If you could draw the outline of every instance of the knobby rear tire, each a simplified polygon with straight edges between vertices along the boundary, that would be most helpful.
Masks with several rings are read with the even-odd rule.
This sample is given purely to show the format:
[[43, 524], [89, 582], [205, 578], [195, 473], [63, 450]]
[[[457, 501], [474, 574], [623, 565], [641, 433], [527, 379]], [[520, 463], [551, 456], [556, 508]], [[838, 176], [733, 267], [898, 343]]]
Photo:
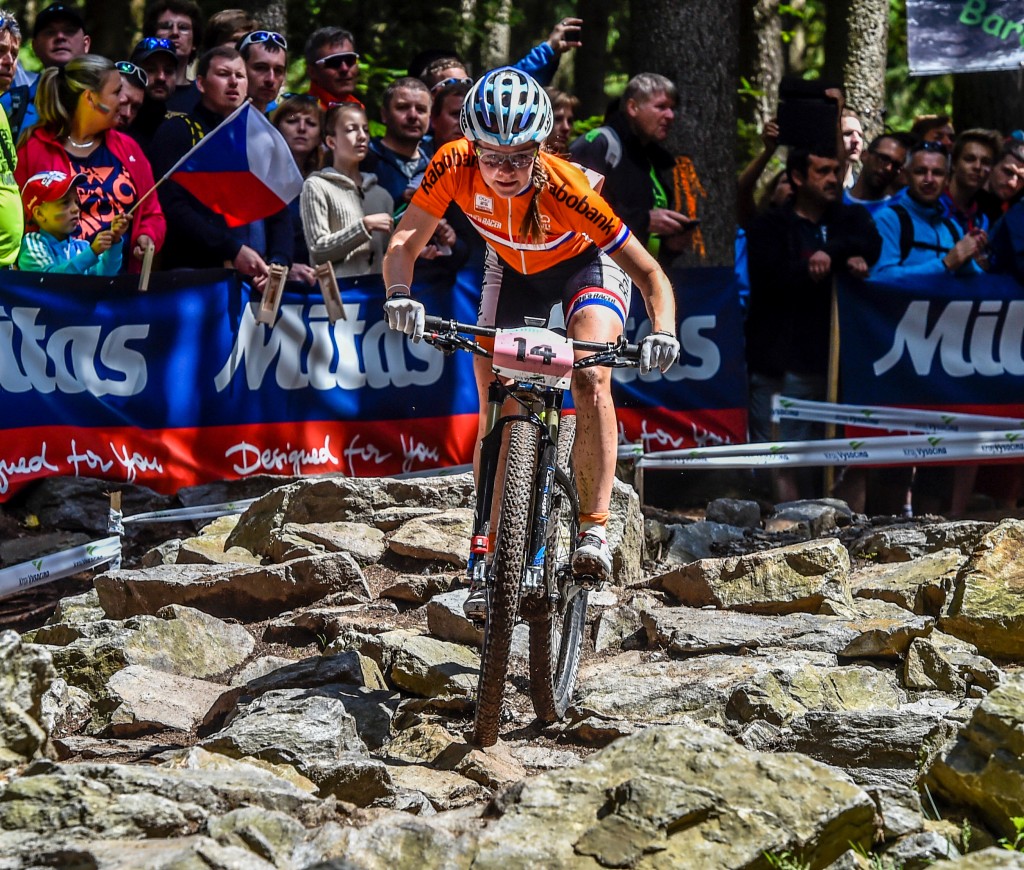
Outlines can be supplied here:
[[[546, 618], [530, 621], [530, 692], [535, 713], [541, 721], [549, 723], [561, 720], [571, 702], [580, 662], [587, 609], [588, 591], [580, 590], [566, 603], [561, 601], [558, 610], [548, 609]], [[575, 435], [575, 417], [564, 417], [561, 421], [557, 448], [558, 466], [551, 502], [544, 568], [545, 588], [550, 584], [556, 586], [559, 572], [565, 577], [578, 532], [578, 503], [571, 460], [571, 453]]]
[[539, 433], [532, 423], [519, 421], [508, 425], [508, 445], [500, 515], [496, 531], [496, 539], [477, 695], [473, 742], [480, 746], [490, 746], [497, 742], [501, 710], [513, 632], [517, 619], [522, 576], [525, 566]]

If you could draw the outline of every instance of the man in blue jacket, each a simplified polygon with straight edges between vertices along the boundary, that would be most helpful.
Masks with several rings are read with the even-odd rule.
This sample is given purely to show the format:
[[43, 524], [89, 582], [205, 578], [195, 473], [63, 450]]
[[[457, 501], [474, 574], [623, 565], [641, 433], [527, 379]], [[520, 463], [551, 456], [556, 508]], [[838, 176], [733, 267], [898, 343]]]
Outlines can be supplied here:
[[875, 222], [882, 239], [882, 251], [871, 273], [871, 277], [892, 280], [908, 275], [952, 274], [963, 275], [980, 272], [979, 257], [983, 257], [988, 237], [982, 230], [964, 235], [958, 223], [943, 214], [939, 201], [945, 187], [949, 171], [947, 153], [939, 143], [924, 142], [912, 147], [907, 172], [908, 183], [906, 194], [899, 202], [875, 213]]

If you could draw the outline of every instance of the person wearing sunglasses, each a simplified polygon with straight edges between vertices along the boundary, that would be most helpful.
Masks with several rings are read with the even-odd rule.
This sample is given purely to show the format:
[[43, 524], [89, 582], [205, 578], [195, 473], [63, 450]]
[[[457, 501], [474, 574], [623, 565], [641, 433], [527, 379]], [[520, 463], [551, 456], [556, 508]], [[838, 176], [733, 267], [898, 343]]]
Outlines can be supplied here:
[[862, 167], [853, 186], [843, 191], [843, 202], [848, 205], [861, 205], [873, 215], [892, 201], [889, 191], [898, 178], [906, 161], [907, 145], [896, 135], [885, 133], [874, 138], [862, 156]]
[[135, 120], [144, 101], [148, 79], [144, 70], [129, 61], [116, 61], [115, 67], [121, 75], [122, 85], [122, 99], [119, 106], [117, 118], [117, 128], [125, 133]]
[[168, 101], [176, 89], [177, 58], [173, 44], [169, 40], [156, 37], [146, 37], [136, 44], [127, 63], [137, 69], [145, 79], [145, 94], [137, 113], [126, 132], [140, 144], [148, 158], [152, 160], [151, 144], [158, 128], [166, 118], [168, 111]]
[[354, 37], [350, 31], [337, 27], [323, 27], [313, 32], [306, 41], [304, 51], [310, 83], [308, 91], [320, 100], [321, 108], [326, 112], [333, 103], [353, 102], [363, 104], [354, 94], [359, 74], [359, 56], [355, 49]]
[[87, 239], [110, 228], [114, 219], [134, 211], [129, 232], [130, 237], [124, 248], [124, 270], [138, 273], [147, 249], [160, 250], [166, 233], [166, 221], [159, 202], [152, 196], [142, 197], [154, 187], [153, 169], [138, 143], [115, 128], [120, 108], [124, 100], [122, 75], [112, 61], [98, 55], [88, 54], [70, 60], [63, 68], [49, 67], [41, 74], [37, 98], [40, 123], [25, 137], [18, 151], [18, 165], [14, 175], [22, 185], [35, 174], [56, 169], [69, 175], [83, 175], [85, 179], [81, 185], [79, 235]]
[[249, 33], [239, 40], [236, 47], [245, 62], [248, 81], [248, 96], [261, 112], [267, 113], [270, 107], [277, 99], [285, 79], [287, 68], [287, 42], [284, 36], [274, 31], [258, 30]]
[[[488, 72], [472, 87], [463, 105], [462, 127], [465, 138], [448, 143], [437, 152], [391, 240], [384, 264], [388, 325], [419, 341], [424, 329], [424, 307], [410, 296], [414, 262], [434, 233], [448, 206], [455, 202], [489, 245], [479, 314], [480, 325], [506, 327], [523, 324], [526, 317], [547, 317], [558, 304], [570, 338], [614, 342], [626, 327], [632, 278], [643, 296], [651, 322], [650, 331], [641, 341], [641, 373], [668, 369], [678, 356], [674, 292], [667, 276], [576, 166], [539, 150], [554, 126], [550, 99], [536, 80], [512, 66]], [[609, 578], [612, 562], [605, 533], [616, 460], [617, 424], [611, 393], [610, 369], [594, 367], [575, 373], [572, 388], [579, 423], [575, 451], [582, 529], [573, 558], [573, 570]], [[485, 410], [490, 363], [478, 361], [476, 368], [480, 408]], [[483, 590], [473, 589], [467, 611], [478, 616]]]

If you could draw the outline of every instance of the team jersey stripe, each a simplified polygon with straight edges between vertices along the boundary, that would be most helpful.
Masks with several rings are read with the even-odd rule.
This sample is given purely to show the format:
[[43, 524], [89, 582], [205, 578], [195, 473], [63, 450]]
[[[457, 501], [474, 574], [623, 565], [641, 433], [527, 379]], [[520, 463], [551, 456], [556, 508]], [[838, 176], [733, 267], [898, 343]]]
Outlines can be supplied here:
[[498, 235], [483, 227], [469, 215], [469, 217], [474, 226], [482, 236], [504, 247], [519, 251], [550, 251], [571, 239], [575, 234], [569, 230], [561, 236], [549, 242], [534, 244], [526, 244], [510, 241], [507, 237]]
[[610, 254], [619, 249], [628, 239], [631, 233], [627, 226], [624, 223], [613, 240], [607, 245], [602, 248], [604, 254]]

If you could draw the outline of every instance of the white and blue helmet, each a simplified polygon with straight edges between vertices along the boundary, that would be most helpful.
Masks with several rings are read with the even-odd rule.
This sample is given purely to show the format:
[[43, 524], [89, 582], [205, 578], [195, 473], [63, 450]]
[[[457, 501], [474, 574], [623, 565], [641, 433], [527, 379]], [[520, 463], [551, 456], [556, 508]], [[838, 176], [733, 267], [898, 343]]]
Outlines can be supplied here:
[[491, 146], [516, 146], [531, 142], [541, 143], [553, 130], [553, 111], [548, 95], [538, 82], [527, 74], [513, 67], [503, 67], [488, 72], [472, 86], [464, 101], [460, 118], [461, 130], [468, 140]]

